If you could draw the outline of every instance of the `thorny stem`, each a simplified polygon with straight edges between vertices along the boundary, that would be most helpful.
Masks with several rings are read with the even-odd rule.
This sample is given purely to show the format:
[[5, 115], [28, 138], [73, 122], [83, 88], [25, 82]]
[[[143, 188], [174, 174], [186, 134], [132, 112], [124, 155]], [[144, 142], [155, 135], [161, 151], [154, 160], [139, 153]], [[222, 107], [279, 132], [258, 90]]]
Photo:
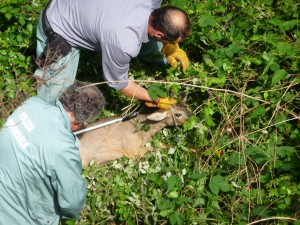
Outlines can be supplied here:
[[247, 224], [247, 225], [251, 225], [266, 221], [271, 220], [286, 220], [295, 221], [298, 219], [286, 217], [269, 217], [271, 218], [266, 218], [252, 222]]

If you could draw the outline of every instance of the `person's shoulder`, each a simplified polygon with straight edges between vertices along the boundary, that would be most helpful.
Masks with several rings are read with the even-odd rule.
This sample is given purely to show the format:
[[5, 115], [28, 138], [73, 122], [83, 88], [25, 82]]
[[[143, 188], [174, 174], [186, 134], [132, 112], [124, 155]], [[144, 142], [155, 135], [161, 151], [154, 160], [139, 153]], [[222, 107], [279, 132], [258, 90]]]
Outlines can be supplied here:
[[152, 5], [154, 9], [155, 7], [155, 9], [160, 7], [160, 6], [162, 2], [162, 0], [152, 0]]
[[47, 103], [41, 98], [37, 96], [34, 96], [29, 98], [22, 103], [14, 111], [11, 116], [12, 117], [19, 117], [21, 113], [21, 115], [26, 114], [29, 119], [38, 124], [42, 123], [43, 125], [47, 120], [47, 118], [51, 118], [48, 116], [52, 114], [57, 114], [58, 110], [54, 106]]
[[80, 145], [80, 142], [72, 132], [62, 127], [59, 127], [62, 129], [58, 129], [50, 134], [49, 134], [47, 142], [48, 142], [48, 150], [49, 148], [53, 154], [57, 155], [65, 154], [68, 152], [74, 154], [78, 154], [79, 149]]
[[44, 109], [45, 108], [49, 109], [53, 108], [54, 110], [55, 106], [54, 105], [47, 102], [41, 97], [39, 96], [33, 96], [29, 98], [23, 102], [21, 106], [29, 108], [34, 108], [32, 107], [36, 108], [40, 106], [41, 107]]

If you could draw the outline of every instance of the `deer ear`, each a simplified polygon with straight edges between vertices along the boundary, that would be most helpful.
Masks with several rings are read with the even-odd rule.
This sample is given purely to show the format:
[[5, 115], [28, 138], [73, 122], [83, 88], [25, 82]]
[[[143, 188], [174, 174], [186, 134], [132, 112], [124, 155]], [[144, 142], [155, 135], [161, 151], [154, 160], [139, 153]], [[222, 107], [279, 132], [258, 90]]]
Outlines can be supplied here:
[[160, 121], [166, 118], [167, 116], [167, 112], [155, 112], [147, 116], [147, 119], [153, 121]]

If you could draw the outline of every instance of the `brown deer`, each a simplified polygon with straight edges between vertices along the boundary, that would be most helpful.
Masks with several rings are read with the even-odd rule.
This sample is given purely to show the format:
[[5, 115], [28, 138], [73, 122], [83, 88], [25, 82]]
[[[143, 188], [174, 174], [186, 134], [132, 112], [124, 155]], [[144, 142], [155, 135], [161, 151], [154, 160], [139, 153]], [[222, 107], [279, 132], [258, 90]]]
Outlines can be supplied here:
[[[93, 130], [78, 135], [81, 142], [80, 151], [80, 155], [83, 167], [87, 167], [93, 158], [97, 163], [101, 165], [120, 158], [124, 156], [131, 158], [144, 155], [145, 151], [146, 152], [152, 149], [145, 146], [157, 132], [168, 126], [182, 126], [192, 114], [192, 113], [186, 105], [181, 104], [177, 104], [166, 110], [159, 109], [149, 115], [139, 114], [136, 118], [122, 122], [112, 124]], [[117, 118], [108, 118], [97, 122], [86, 127], [91, 127], [96, 125]], [[141, 127], [147, 128], [149, 129], [141, 129]]]

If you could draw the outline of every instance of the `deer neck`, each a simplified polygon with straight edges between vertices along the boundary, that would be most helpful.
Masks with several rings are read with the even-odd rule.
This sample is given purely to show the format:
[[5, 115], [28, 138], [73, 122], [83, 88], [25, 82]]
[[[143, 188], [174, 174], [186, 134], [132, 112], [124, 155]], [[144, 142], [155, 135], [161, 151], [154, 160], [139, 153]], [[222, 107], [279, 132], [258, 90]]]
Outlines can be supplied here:
[[162, 122], [158, 122], [156, 123], [150, 124], [150, 130], [148, 132], [151, 138], [153, 136], [167, 126], [166, 125], [166, 124]]
[[166, 127], [166, 124], [163, 122], [155, 122], [147, 120], [146, 115], [139, 115], [138, 119], [137, 121], [145, 126], [149, 126], [150, 127], [148, 131], [142, 131], [144, 139], [143, 142], [144, 144], [150, 141], [153, 136], [165, 127]]

